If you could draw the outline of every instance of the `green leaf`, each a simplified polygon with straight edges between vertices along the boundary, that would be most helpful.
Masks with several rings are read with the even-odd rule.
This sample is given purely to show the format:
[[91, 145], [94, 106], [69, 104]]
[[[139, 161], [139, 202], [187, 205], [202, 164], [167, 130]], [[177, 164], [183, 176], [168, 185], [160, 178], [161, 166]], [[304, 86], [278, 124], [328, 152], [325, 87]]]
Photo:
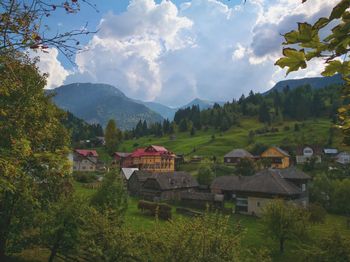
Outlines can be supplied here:
[[328, 25], [330, 21], [328, 18], [322, 17], [313, 25], [313, 29], [317, 29], [318, 30]]
[[289, 48], [283, 48], [283, 55], [285, 56], [276, 61], [275, 65], [277, 65], [281, 67], [282, 68], [288, 67], [287, 74], [286, 72], [287, 76], [291, 71], [296, 71], [301, 68], [303, 69], [306, 68], [305, 55], [304, 50], [299, 51], [295, 49]]
[[350, 4], [350, 0], [342, 0], [339, 4], [334, 7], [329, 18], [331, 20], [337, 19], [341, 17], [347, 8], [349, 8]]
[[342, 62], [338, 60], [333, 61], [329, 62], [325, 69], [322, 73], [323, 76], [332, 76], [338, 73], [344, 76], [345, 76], [349, 75], [350, 71], [350, 65], [349, 61]]

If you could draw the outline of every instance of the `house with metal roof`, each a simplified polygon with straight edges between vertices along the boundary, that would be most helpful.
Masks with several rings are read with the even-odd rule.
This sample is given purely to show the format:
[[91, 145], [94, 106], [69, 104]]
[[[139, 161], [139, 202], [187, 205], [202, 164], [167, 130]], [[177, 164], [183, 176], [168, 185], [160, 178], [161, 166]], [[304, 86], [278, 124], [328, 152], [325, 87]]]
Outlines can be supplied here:
[[224, 163], [227, 164], [236, 164], [242, 160], [243, 159], [254, 159], [254, 156], [250, 153], [244, 149], [235, 149], [225, 155], [224, 158]]
[[221, 194], [225, 195], [225, 199], [235, 199], [236, 203], [235, 211], [239, 213], [254, 215], [258, 216], [262, 214], [264, 206], [273, 199], [279, 198], [306, 206], [309, 202], [308, 193], [308, 184], [310, 177], [301, 171], [295, 168], [288, 168], [286, 169], [269, 169], [259, 172], [255, 175], [246, 177], [238, 176], [224, 176], [216, 178], [211, 185], [211, 189], [212, 193]]

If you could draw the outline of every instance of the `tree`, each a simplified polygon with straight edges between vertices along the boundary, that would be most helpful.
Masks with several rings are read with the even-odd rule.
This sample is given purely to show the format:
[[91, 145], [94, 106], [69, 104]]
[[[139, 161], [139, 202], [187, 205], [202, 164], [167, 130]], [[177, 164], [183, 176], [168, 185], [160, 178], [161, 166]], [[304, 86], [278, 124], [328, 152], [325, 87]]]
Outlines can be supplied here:
[[14, 52], [28, 50], [26, 49], [39, 50], [45, 52], [50, 47], [55, 47], [65, 55], [70, 60], [77, 50], [81, 50], [79, 39], [80, 36], [90, 34], [85, 25], [79, 29], [66, 32], [59, 32], [55, 33], [49, 32], [48, 27], [44, 19], [61, 10], [65, 11], [68, 14], [76, 14], [80, 9], [80, 3], [84, 3], [94, 7], [88, 0], [57, 1], [35, 0], [2, 0], [0, 3], [1, 16], [0, 14], [0, 54], [5, 55], [9, 55]]
[[0, 94], [0, 147], [0, 230], [0, 260], [3, 261], [6, 254], [19, 251], [24, 247], [23, 238], [30, 236], [31, 229], [35, 227], [35, 217], [38, 212], [49, 209], [51, 203], [55, 202], [64, 194], [69, 194], [71, 187], [69, 179], [69, 163], [67, 159], [69, 139], [68, 133], [61, 123], [64, 113], [55, 106], [44, 92], [44, 88], [46, 84], [45, 77], [39, 74], [38, 70], [34, 63], [25, 56], [14, 52], [11, 56], [0, 56]]
[[279, 241], [279, 249], [282, 254], [285, 249], [285, 242], [288, 240], [297, 238], [302, 236], [306, 234], [308, 216], [307, 212], [299, 207], [291, 203], [289, 203], [283, 200], [272, 200], [264, 207], [262, 221], [267, 235]]
[[92, 198], [91, 201], [92, 206], [101, 213], [106, 213], [111, 220], [114, 221], [115, 225], [120, 225], [123, 221], [124, 217], [127, 207], [127, 194], [124, 183], [120, 174], [116, 170], [112, 170], [105, 175], [103, 181], [102, 185]]
[[236, 165], [236, 170], [237, 174], [244, 176], [250, 176], [255, 174], [255, 164], [252, 159], [246, 158], [242, 158]]
[[[342, 129], [345, 136], [344, 142], [349, 142], [350, 130], [350, 106], [348, 101], [346, 101], [350, 94], [350, 64], [348, 52], [350, 51], [350, 37], [348, 33], [350, 24], [349, 13], [348, 9], [350, 4], [350, 0], [341, 0], [333, 9], [329, 17], [321, 17], [312, 25], [308, 23], [298, 23], [298, 29], [287, 33], [284, 36], [285, 40], [284, 45], [289, 45], [283, 51], [283, 57], [274, 63], [282, 68], [288, 67], [287, 74], [307, 67], [307, 62], [319, 58], [324, 58], [326, 65], [322, 75], [325, 76], [332, 76], [336, 74], [340, 74], [345, 82], [342, 91], [343, 105], [338, 109], [339, 121], [338, 127]], [[320, 32], [330, 24], [332, 27], [330, 33], [321, 39]], [[292, 48], [296, 46], [300, 49]], [[307, 0], [303, 0], [305, 3]]]
[[121, 131], [117, 128], [115, 120], [111, 119], [107, 124], [105, 132], [105, 136], [106, 146], [107, 151], [111, 154], [115, 152], [116, 151], [121, 140]]
[[261, 122], [270, 124], [271, 122], [271, 118], [268, 105], [266, 103], [262, 103], [262, 104], [259, 109], [259, 121]]
[[59, 255], [65, 257], [77, 256], [82, 226], [85, 222], [86, 216], [86, 210], [88, 207], [85, 200], [80, 199], [76, 196], [71, 196], [63, 199], [52, 205], [48, 212], [43, 212], [40, 218], [40, 240], [41, 246], [48, 248], [50, 251], [50, 255], [48, 261], [51, 262]]
[[215, 178], [215, 174], [214, 173], [211, 169], [211, 168], [205, 166], [201, 166], [198, 171], [198, 175], [197, 179], [199, 183], [199, 184], [206, 185], [210, 185], [214, 178]]

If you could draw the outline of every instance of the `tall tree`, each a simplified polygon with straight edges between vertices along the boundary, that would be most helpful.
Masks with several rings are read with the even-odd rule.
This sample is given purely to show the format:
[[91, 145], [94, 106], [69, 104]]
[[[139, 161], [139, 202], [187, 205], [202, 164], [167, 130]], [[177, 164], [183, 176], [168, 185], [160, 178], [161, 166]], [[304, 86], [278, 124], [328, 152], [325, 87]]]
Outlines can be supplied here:
[[0, 215], [0, 261], [4, 260], [5, 255], [12, 251], [18, 251], [23, 247], [21, 239], [29, 235], [22, 232], [30, 232], [34, 226], [34, 218], [38, 211], [48, 209], [49, 204], [59, 199], [62, 194], [68, 194], [71, 188], [69, 181], [69, 163], [67, 159], [69, 139], [68, 133], [61, 123], [64, 113], [55, 106], [44, 92], [44, 88], [46, 84], [45, 77], [40, 75], [34, 63], [24, 56], [14, 52], [11, 56], [0, 56], [0, 94], [0, 147]]
[[306, 211], [294, 205], [283, 200], [272, 200], [264, 207], [263, 218], [263, 224], [267, 235], [279, 241], [279, 249], [282, 254], [285, 249], [285, 241], [297, 238], [306, 234], [307, 223], [308, 219], [308, 215]]
[[117, 128], [115, 120], [111, 119], [108, 123], [105, 130], [105, 135], [106, 147], [107, 151], [111, 154], [115, 152], [116, 151], [121, 140], [121, 131]]

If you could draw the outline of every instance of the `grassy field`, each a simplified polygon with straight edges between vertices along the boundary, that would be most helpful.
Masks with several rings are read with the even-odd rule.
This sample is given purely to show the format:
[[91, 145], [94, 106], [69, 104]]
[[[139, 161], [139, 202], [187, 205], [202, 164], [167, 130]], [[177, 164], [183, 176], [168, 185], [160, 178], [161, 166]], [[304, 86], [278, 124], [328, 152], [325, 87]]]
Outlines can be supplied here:
[[[213, 129], [197, 131], [195, 135], [191, 136], [189, 132], [175, 133], [175, 139], [172, 139], [168, 136], [159, 137], [149, 136], [131, 140], [127, 140], [122, 143], [119, 148], [122, 151], [130, 152], [136, 148], [146, 146], [152, 144], [165, 146], [170, 150], [179, 154], [184, 154], [188, 156], [198, 155], [206, 157], [216, 156], [219, 160], [228, 152], [235, 148], [250, 148], [248, 136], [249, 132], [265, 127], [255, 119], [245, 119], [241, 121], [240, 126], [236, 126], [225, 132], [221, 132]], [[255, 135], [253, 143], [262, 143], [268, 145], [275, 145], [280, 146], [288, 144], [292, 144], [296, 145], [306, 143], [327, 144], [329, 135], [329, 131], [332, 125], [329, 119], [318, 119], [316, 120], [309, 120], [302, 123], [293, 121], [286, 121], [280, 124], [273, 124], [271, 127], [279, 128], [278, 132]], [[341, 144], [341, 134], [337, 130], [334, 135], [332, 146], [342, 149], [348, 149]], [[300, 127], [300, 131], [294, 131], [294, 126], [297, 122]], [[211, 139], [214, 134], [215, 138]]]

